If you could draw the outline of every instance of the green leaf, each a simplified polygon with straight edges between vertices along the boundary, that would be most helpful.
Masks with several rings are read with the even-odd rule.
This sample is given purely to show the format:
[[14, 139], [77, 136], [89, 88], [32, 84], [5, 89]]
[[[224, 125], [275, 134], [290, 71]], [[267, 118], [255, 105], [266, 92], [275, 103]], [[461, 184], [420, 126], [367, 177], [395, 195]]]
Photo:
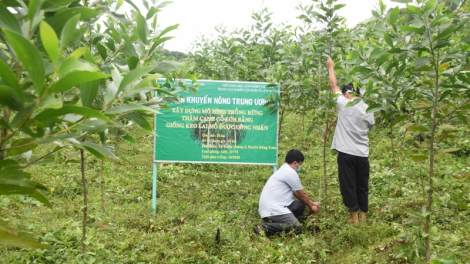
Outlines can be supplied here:
[[444, 259], [435, 259], [431, 261], [430, 260], [430, 264], [456, 264], [458, 263], [452, 260]]
[[[45, 21], [56, 31], [57, 35], [62, 32], [67, 22], [75, 16], [80, 14], [80, 20], [85, 20], [97, 16], [105, 10], [94, 9], [85, 7], [74, 7], [72, 8], [67, 8], [54, 14], [55, 15]], [[63, 48], [64, 46], [67, 44], [63, 44]]]
[[[195, 82], [199, 79], [194, 75], [189, 74], [191, 75], [186, 75], [185, 78], [191, 80], [193, 82]], [[311, 78], [309, 78], [310, 80], [311, 82]]]
[[470, 37], [461, 37], [461, 40], [466, 43], [469, 44], [470, 44]]
[[419, 28], [414, 27], [410, 26], [402, 26], [401, 25], [400, 30], [409, 32], [413, 32], [421, 34], [425, 33], [425, 29], [423, 27]]
[[48, 95], [44, 97], [39, 105], [40, 108], [47, 109], [58, 109], [62, 107], [63, 106], [62, 101], [62, 99], [57, 97], [54, 95]]
[[36, 140], [33, 138], [23, 138], [21, 139], [16, 140], [10, 145], [11, 146], [6, 148], [7, 150], [7, 155], [10, 156], [16, 156], [23, 153], [31, 150], [38, 146], [36, 145], [38, 144], [31, 144]]
[[159, 45], [164, 42], [173, 38], [175, 37], [165, 37], [163, 38], [156, 38], [155, 42], [154, 42], [149, 50], [149, 54], [152, 54], [153, 50]]
[[123, 136], [122, 137], [122, 138], [129, 142], [134, 143], [136, 143], [136, 140], [130, 136], [129, 135], [125, 135]]
[[109, 28], [104, 31], [104, 33], [105, 33], [109, 34], [116, 43], [121, 43], [121, 37], [119, 33], [113, 28]]
[[52, 118], [62, 116], [68, 114], [75, 114], [80, 115], [86, 117], [93, 117], [106, 121], [110, 123], [116, 123], [101, 113], [95, 110], [89, 108], [77, 106], [63, 106], [62, 108], [58, 109], [47, 109], [35, 116], [33, 120], [42, 121], [48, 121]]
[[185, 65], [182, 63], [170, 61], [161, 61], [163, 62], [159, 62], [155, 68], [150, 72], [155, 73], [165, 73], [178, 70]]
[[148, 73], [153, 69], [156, 67], [153, 65], [149, 65], [151, 66], [146, 66], [138, 68], [137, 68], [133, 70], [127, 74], [125, 76], [120, 83], [118, 92], [124, 91], [126, 87], [134, 81], [144, 76]]
[[426, 14], [430, 14], [436, 7], [437, 6], [437, 2], [434, 0], [427, 0], [426, 4], [424, 8], [424, 10]]
[[136, 6], [132, 0], [124, 0], [133, 7], [136, 11], [140, 12], [139, 8]]
[[347, 103], [345, 107], [345, 108], [349, 108], [354, 106], [358, 104], [358, 103], [362, 101], [362, 98], [355, 98], [354, 100]]
[[115, 10], [116, 11], [121, 7], [124, 1], [125, 0], [118, 0], [116, 5]]
[[13, 110], [18, 111], [23, 111], [24, 109], [23, 103], [22, 103], [14, 89], [8, 86], [1, 86], [0, 84], [0, 104], [8, 107]]
[[116, 51], [115, 46], [114, 40], [111, 37], [110, 40], [109, 38], [105, 44], [112, 52], [115, 52]]
[[82, 142], [78, 145], [79, 144], [74, 144], [77, 146], [81, 146], [95, 156], [100, 159], [104, 159], [107, 157], [115, 159], [120, 159], [112, 153], [108, 148], [101, 146], [90, 141], [84, 141], [86, 142]]
[[383, 32], [385, 42], [392, 48], [394, 47], [393, 41], [389, 34], [388, 34], [384, 32], [384, 34]]
[[76, 31], [76, 27], [81, 15], [77, 14], [69, 19], [65, 24], [61, 32], [60, 45], [60, 50], [61, 50], [68, 45], [68, 44], [72, 38], [75, 31]]
[[179, 26], [179, 24], [174, 24], [176, 25], [169, 26], [162, 31], [160, 33], [157, 38], [159, 38], [164, 35], [170, 31], [177, 29]]
[[146, 117], [137, 112], [130, 112], [122, 116], [125, 118], [131, 119], [133, 121], [138, 125], [143, 128], [149, 131], [152, 131], [152, 127], [150, 123], [148, 121]]
[[463, 25], [457, 25], [455, 26], [451, 26], [442, 32], [434, 38], [434, 42], [435, 41], [449, 37], [452, 33], [457, 32], [461, 27], [462, 29]]
[[42, 95], [43, 91], [42, 83], [44, 80], [45, 74], [45, 70], [42, 58], [39, 52], [35, 46], [28, 40], [21, 35], [15, 32], [4, 29], [3, 30], [6, 36], [14, 50], [16, 55], [23, 64], [28, 72], [31, 79], [38, 94]]
[[133, 56], [132, 57], [128, 57], [127, 59], [127, 63], [128, 65], [130, 70], [134, 70], [137, 66], [139, 62], [139, 59], [137, 57]]
[[146, 16], [146, 20], [148, 20], [152, 18], [159, 10], [157, 8], [153, 7], [151, 7]]
[[28, 195], [33, 198], [42, 203], [50, 208], [52, 208], [52, 206], [45, 196], [37, 190], [32, 193]]
[[12, 129], [9, 123], [7, 123], [1, 116], [0, 119], [0, 127], [2, 127], [6, 128], [10, 130]]
[[157, 113], [158, 111], [152, 108], [141, 105], [133, 104], [127, 104], [123, 105], [120, 105], [109, 109], [104, 112], [106, 114], [114, 114], [112, 115], [121, 114], [127, 112], [133, 111], [150, 112]]
[[44, 1], [40, 0], [31, 0], [29, 1], [28, 10], [28, 14], [31, 21], [35, 21], [34, 20]]
[[100, 55], [103, 60], [104, 62], [108, 56], [108, 54], [106, 48], [100, 43], [96, 43], [95, 46], [97, 48]]
[[404, 3], [409, 3], [413, 1], [414, 0], [391, 0], [391, 2]]
[[0, 160], [0, 168], [4, 168], [12, 166], [15, 167], [19, 167], [19, 162], [15, 160], [11, 159], [3, 159], [5, 160]]
[[136, 12], [135, 17], [136, 15], [137, 29], [138, 33], [140, 38], [143, 43], [147, 45], [148, 43], [148, 27], [146, 19], [139, 13], [141, 12]]
[[374, 87], [373, 88], [373, 83], [372, 79], [369, 79], [369, 81], [368, 85], [366, 89], [366, 92], [369, 96], [372, 92]]
[[92, 54], [91, 53], [89, 48], [85, 48], [84, 59], [90, 63], [95, 65], [96, 63], [94, 59]]
[[458, 130], [458, 128], [454, 126], [448, 124], [444, 124], [437, 127], [439, 128], [446, 131], [454, 131]]
[[407, 3], [407, 9], [413, 13], [418, 15], [421, 16], [423, 15], [423, 13], [421, 9], [420, 8], [413, 5], [408, 5]]
[[447, 149], [439, 150], [440, 153], [446, 153], [455, 152], [460, 150], [460, 148], [449, 148]]
[[46, 22], [42, 21], [41, 20], [40, 27], [40, 34], [41, 40], [45, 49], [47, 53], [51, 59], [54, 65], [57, 65], [57, 62], [59, 58], [60, 53], [59, 52], [59, 44], [57, 36], [55, 32]]
[[353, 72], [358, 72], [364, 75], [366, 75], [370, 74], [373, 70], [370, 69], [366, 67], [362, 66], [358, 66], [353, 69]]
[[371, 107], [370, 105], [366, 111], [367, 114], [372, 113], [374, 113], [382, 110], [389, 109], [386, 107], [384, 107], [380, 105], [371, 105]]
[[97, 66], [87, 61], [82, 60], [77, 58], [73, 56], [70, 56], [62, 62], [59, 69], [58, 74], [59, 77], [63, 77], [70, 73], [70, 72], [77, 71], [82, 71], [95, 72], [99, 70]]
[[59, 80], [59, 81], [52, 86], [51, 91], [55, 93], [59, 92], [63, 92], [68, 90], [73, 87], [83, 83], [110, 77], [110, 75], [97, 72], [79, 71], [75, 71], [77, 72], [72, 72], [67, 75]]
[[403, 50], [399, 48], [393, 48], [389, 50], [388, 53], [392, 54], [401, 53], [405, 52], [407, 50]]
[[32, 248], [43, 249], [52, 247], [51, 245], [43, 244], [40, 243], [35, 240], [33, 235], [23, 232], [10, 232], [5, 231], [0, 228], [0, 244], [8, 246], [24, 248]]
[[434, 46], [434, 50], [440, 49], [445, 47], [450, 46], [450, 41], [449, 41], [445, 39], [441, 39], [437, 41]]
[[19, 87], [18, 82], [18, 81], [8, 65], [2, 60], [0, 58], [0, 77], [5, 84], [14, 90], [21, 102], [24, 102], [24, 94], [23, 90]]
[[429, 63], [430, 59], [430, 57], [428, 56], [424, 56], [426, 57], [421, 57], [416, 60], [414, 65], [415, 69], [418, 69], [424, 66], [428, 63]]
[[412, 125], [405, 128], [409, 131], [414, 132], [428, 132], [430, 131], [429, 128], [419, 125]]
[[409, 157], [415, 161], [419, 161], [428, 160], [429, 158], [428, 156], [424, 155], [409, 155]]
[[80, 95], [82, 103], [83, 106], [91, 108], [94, 101], [99, 90], [100, 80], [96, 80], [92, 81], [80, 84]]
[[37, 142], [35, 143], [38, 144], [46, 144], [54, 142], [54, 141], [68, 139], [73, 138], [77, 139], [76, 138], [80, 137], [80, 135], [73, 133], [63, 133], [65, 134], [61, 134], [44, 139]]
[[172, 3], [174, 2], [172, 1], [165, 1], [161, 3], [157, 6], [155, 7], [158, 9], [163, 8]]
[[347, 5], [345, 4], [338, 4], [334, 6], [333, 9], [334, 10], [336, 11], [337, 10], [341, 9]]
[[10, 30], [19, 34], [23, 34], [22, 33], [21, 27], [18, 21], [14, 15], [10, 13], [6, 6], [2, 3], [0, 1], [0, 28], [2, 28]]
[[398, 19], [399, 18], [400, 10], [398, 6], [396, 7], [392, 9], [391, 8], [390, 18], [390, 22], [394, 24]]
[[80, 124], [76, 126], [76, 129], [82, 131], [86, 131], [92, 133], [96, 133], [101, 132], [106, 130], [106, 122], [102, 120], [96, 119], [94, 120], [90, 120]]
[[412, 104], [412, 107], [415, 109], [424, 109], [429, 108], [433, 106], [433, 104], [425, 101], [418, 101], [420, 102], [416, 102]]
[[405, 115], [401, 116], [399, 116], [394, 118], [390, 123], [390, 126], [393, 127], [402, 121], [407, 120], [409, 117]]

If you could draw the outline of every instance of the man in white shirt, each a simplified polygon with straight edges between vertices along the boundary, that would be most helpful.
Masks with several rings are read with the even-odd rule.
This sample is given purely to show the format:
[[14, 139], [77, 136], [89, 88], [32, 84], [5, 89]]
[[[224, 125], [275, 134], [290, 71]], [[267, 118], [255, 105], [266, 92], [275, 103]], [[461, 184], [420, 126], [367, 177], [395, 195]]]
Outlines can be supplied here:
[[[338, 85], [334, 70], [334, 63], [330, 57], [327, 62], [327, 67], [329, 71], [329, 79], [332, 92], [339, 95], [336, 99], [338, 112], [338, 119], [331, 148], [338, 152], [337, 158], [340, 189], [343, 200], [343, 202], [350, 211], [350, 222], [356, 224], [360, 221], [364, 220], [368, 209], [368, 190], [369, 172], [370, 168], [368, 159], [369, 151], [369, 140], [367, 134], [369, 130], [372, 130], [375, 123], [373, 114], [366, 113], [368, 106], [362, 101], [348, 108], [347, 104], [352, 101], [360, 95], [360, 90], [351, 84], [345, 85], [341, 91]], [[359, 209], [362, 213], [360, 218], [358, 216]]]
[[[304, 160], [304, 155], [298, 150], [290, 150], [287, 154], [285, 160], [285, 164], [278, 169], [268, 180], [262, 191], [259, 202], [259, 214], [264, 222], [254, 227], [254, 232], [259, 235], [262, 228], [267, 236], [270, 236], [284, 232], [287, 233], [292, 230], [298, 235], [302, 230], [301, 225], [297, 219], [304, 211], [305, 207], [309, 208], [311, 212], [319, 212], [320, 202], [312, 202], [303, 188], [299, 178], [298, 173]], [[293, 197], [294, 196], [300, 200], [295, 200]]]

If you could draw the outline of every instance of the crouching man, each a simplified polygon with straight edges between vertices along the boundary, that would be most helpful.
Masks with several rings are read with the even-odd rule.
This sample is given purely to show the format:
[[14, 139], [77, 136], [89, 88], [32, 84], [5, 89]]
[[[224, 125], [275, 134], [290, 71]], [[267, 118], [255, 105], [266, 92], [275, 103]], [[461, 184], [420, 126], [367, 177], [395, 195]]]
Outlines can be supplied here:
[[[301, 233], [302, 228], [297, 218], [303, 213], [307, 206], [311, 212], [319, 212], [319, 208], [320, 202], [312, 202], [303, 188], [299, 178], [298, 173], [304, 160], [304, 155], [298, 150], [290, 150], [287, 154], [285, 160], [285, 164], [278, 169], [268, 180], [262, 191], [259, 202], [259, 213], [263, 221], [254, 227], [254, 232], [259, 235], [261, 230], [268, 236], [276, 235], [283, 232], [287, 233], [293, 230], [295, 234]], [[298, 200], [293, 199], [294, 195]]]

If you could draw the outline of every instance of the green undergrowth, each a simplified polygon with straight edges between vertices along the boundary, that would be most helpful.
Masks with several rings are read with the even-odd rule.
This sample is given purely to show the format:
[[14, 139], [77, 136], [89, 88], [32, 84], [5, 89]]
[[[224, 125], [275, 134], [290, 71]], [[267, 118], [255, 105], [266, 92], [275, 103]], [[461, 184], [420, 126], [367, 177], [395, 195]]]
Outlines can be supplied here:
[[[313, 200], [322, 200], [321, 213], [314, 215], [306, 215], [302, 218], [304, 230], [301, 235], [270, 238], [256, 236], [251, 228], [260, 220], [257, 212], [259, 195], [273, 168], [268, 166], [225, 165], [213, 164], [158, 164], [158, 196], [157, 215], [153, 216], [151, 208], [152, 190], [152, 157], [153, 137], [148, 132], [135, 128], [134, 133], [137, 143], [117, 142], [117, 153], [121, 160], [104, 162], [105, 188], [105, 211], [101, 211], [100, 184], [99, 175], [101, 162], [88, 156], [86, 170], [89, 194], [87, 252], [85, 259], [81, 259], [82, 191], [78, 158], [72, 149], [63, 151], [55, 158], [64, 162], [27, 168], [36, 180], [52, 188], [48, 196], [53, 206], [52, 210], [27, 197], [9, 196], [0, 200], [0, 214], [10, 218], [10, 223], [20, 230], [35, 234], [39, 241], [53, 245], [51, 249], [34, 250], [0, 247], [0, 262], [5, 263], [397, 263], [425, 263], [424, 256], [413, 260], [397, 246], [413, 240], [413, 235], [403, 239], [401, 234], [416, 234], [418, 223], [406, 224], [408, 213], [420, 210], [425, 202], [421, 180], [428, 181], [427, 161], [415, 162], [408, 157], [419, 152], [412, 144], [414, 137], [406, 137], [403, 149], [397, 147], [396, 154], [400, 160], [400, 166], [396, 166], [393, 159], [388, 130], [380, 127], [370, 133], [371, 147], [370, 212], [365, 223], [359, 226], [347, 225], [348, 213], [342, 205], [337, 177], [336, 157], [334, 151], [327, 150], [328, 176], [328, 198], [324, 197], [323, 191], [320, 187], [323, 176], [321, 139], [319, 135], [302, 133], [299, 115], [287, 119], [280, 137], [279, 165], [288, 149], [297, 148], [304, 152], [306, 157], [300, 176], [305, 189]], [[455, 155], [446, 153], [437, 155], [431, 240], [433, 258], [452, 260], [458, 263], [469, 263], [470, 225], [468, 218], [470, 198], [470, 171], [468, 154]]]

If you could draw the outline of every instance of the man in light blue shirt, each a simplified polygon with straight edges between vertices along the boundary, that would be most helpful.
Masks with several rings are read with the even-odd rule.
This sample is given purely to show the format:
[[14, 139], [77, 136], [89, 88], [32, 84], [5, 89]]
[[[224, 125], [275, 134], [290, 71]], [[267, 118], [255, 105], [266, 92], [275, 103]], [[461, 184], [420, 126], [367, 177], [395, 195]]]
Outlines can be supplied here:
[[[298, 173], [304, 160], [304, 155], [298, 150], [290, 150], [287, 154], [285, 160], [286, 163], [279, 168], [268, 180], [262, 191], [259, 202], [259, 214], [264, 222], [254, 227], [255, 233], [259, 234], [262, 229], [268, 237], [269, 236], [284, 232], [287, 233], [293, 230], [296, 235], [300, 233], [302, 229], [297, 217], [301, 215], [307, 206], [311, 212], [319, 212], [320, 202], [312, 202], [303, 188], [299, 178]], [[294, 196], [300, 200], [294, 200]]]

